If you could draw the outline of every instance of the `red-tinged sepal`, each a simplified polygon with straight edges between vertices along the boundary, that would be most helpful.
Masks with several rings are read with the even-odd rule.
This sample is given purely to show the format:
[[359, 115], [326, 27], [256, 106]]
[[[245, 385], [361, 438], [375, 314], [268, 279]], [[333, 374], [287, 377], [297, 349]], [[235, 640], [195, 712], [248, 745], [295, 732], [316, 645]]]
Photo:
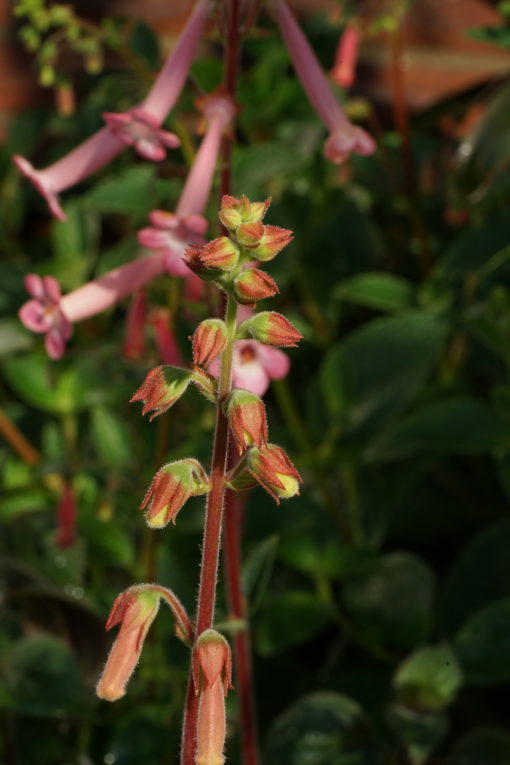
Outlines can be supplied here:
[[237, 328], [236, 335], [236, 339], [246, 339], [250, 337], [264, 344], [273, 346], [286, 347], [295, 347], [298, 341], [302, 339], [302, 334], [282, 315], [278, 313], [266, 311], [257, 314], [244, 322]]
[[244, 304], [252, 304], [259, 300], [274, 296], [279, 293], [279, 289], [275, 281], [267, 273], [255, 268], [250, 268], [241, 272], [234, 281], [234, 292], [237, 302]]
[[280, 499], [293, 497], [299, 493], [299, 484], [303, 482], [301, 476], [284, 450], [277, 445], [269, 444], [262, 448], [253, 447], [247, 452], [246, 461], [248, 473], [279, 503]]
[[197, 639], [193, 648], [192, 665], [194, 687], [197, 694], [206, 688], [211, 688], [219, 679], [225, 696], [232, 686], [231, 682], [232, 676], [232, 664], [230, 647], [226, 639], [218, 632], [213, 629], [207, 629]]
[[270, 197], [263, 202], [251, 202], [247, 197], [243, 195], [238, 199], [229, 195], [223, 195], [219, 215], [220, 220], [225, 227], [231, 230], [237, 230], [240, 225], [244, 223], [259, 222], [264, 218], [271, 201]]
[[142, 415], [153, 412], [149, 419], [152, 420], [169, 409], [186, 391], [190, 383], [195, 384], [203, 395], [211, 401], [216, 401], [216, 381], [212, 376], [199, 368], [189, 369], [167, 365], [162, 365], [155, 368], [149, 372], [144, 382], [131, 398], [130, 402], [143, 401]]
[[146, 635], [158, 611], [160, 598], [149, 586], [140, 585], [128, 589], [116, 598], [106, 625], [107, 631], [120, 622], [121, 627], [107, 660], [105, 667], [96, 687], [96, 693], [100, 698], [110, 701], [114, 701], [125, 695], [126, 686], [138, 662]]
[[188, 247], [185, 251], [183, 258], [188, 268], [200, 278], [204, 281], [214, 281], [218, 279], [221, 273], [216, 269], [206, 268], [203, 263], [200, 256], [201, 248], [193, 247]]
[[193, 457], [165, 464], [155, 475], [141, 504], [141, 509], [146, 509], [146, 521], [150, 528], [162, 528], [170, 522], [175, 523], [175, 518], [185, 503], [191, 496], [208, 493], [210, 483], [209, 479], [202, 465]]
[[248, 391], [240, 389], [234, 389], [231, 394], [228, 403], [227, 411], [231, 432], [241, 453], [247, 448], [254, 445], [260, 447], [267, 445], [268, 431], [264, 402], [256, 395]]
[[254, 247], [250, 248], [250, 255], [252, 255], [261, 261], [270, 261], [285, 247], [289, 244], [293, 237], [293, 232], [289, 230], [276, 226], [269, 225], [265, 225], [263, 234], [258, 244]]
[[162, 597], [168, 605], [174, 615], [176, 635], [188, 645], [193, 643], [193, 626], [183, 606], [173, 592], [166, 588], [150, 584], [134, 585], [119, 595], [114, 602], [106, 624], [106, 631], [121, 623], [119, 632], [113, 645], [102, 674], [97, 685], [96, 692], [99, 697], [112, 702], [124, 696], [126, 686], [138, 662], [146, 635], [157, 614]]
[[196, 365], [207, 367], [224, 349], [227, 341], [227, 330], [224, 321], [217, 319], [208, 319], [201, 322], [194, 333], [192, 344], [193, 348], [193, 360]]
[[183, 395], [193, 378], [192, 370], [166, 365], [162, 365], [151, 370], [143, 383], [130, 399], [131, 402], [144, 401], [142, 412], [143, 415], [153, 410], [150, 420], [166, 411]]
[[235, 234], [237, 242], [242, 246], [250, 249], [258, 246], [262, 241], [266, 227], [260, 222], [251, 222], [249, 223], [244, 223], [239, 226]]
[[186, 262], [192, 270], [196, 270], [197, 264], [208, 271], [212, 270], [221, 271], [230, 271], [238, 264], [240, 252], [239, 249], [228, 237], [223, 236], [215, 239], [209, 242], [200, 248], [190, 248], [186, 250], [185, 257]]
[[232, 663], [229, 644], [221, 634], [212, 629], [208, 629], [199, 636], [193, 649], [192, 662], [192, 672], [195, 691], [199, 697], [196, 740], [195, 765], [223, 765], [225, 759], [223, 755], [226, 731], [225, 708], [225, 697], [231, 685]]

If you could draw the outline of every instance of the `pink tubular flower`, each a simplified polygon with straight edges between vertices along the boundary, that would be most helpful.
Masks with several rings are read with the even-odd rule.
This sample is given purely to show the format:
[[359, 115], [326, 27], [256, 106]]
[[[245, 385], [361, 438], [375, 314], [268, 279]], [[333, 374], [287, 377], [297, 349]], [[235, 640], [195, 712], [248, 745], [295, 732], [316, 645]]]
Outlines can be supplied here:
[[24, 304], [19, 311], [19, 318], [25, 326], [33, 331], [46, 334], [45, 346], [49, 356], [54, 359], [60, 358], [64, 353], [66, 343], [72, 333], [72, 324], [100, 313], [156, 277], [165, 272], [165, 261], [161, 252], [151, 256], [139, 258], [110, 272], [62, 297], [58, 283], [53, 277], [41, 277], [31, 274], [25, 277], [25, 287], [33, 299]]
[[338, 85], [345, 88], [350, 88], [354, 81], [359, 46], [360, 36], [358, 27], [352, 24], [348, 24], [345, 28], [342, 33], [336, 49], [334, 65], [331, 71], [331, 79]]
[[153, 310], [150, 317], [150, 322], [154, 329], [155, 336], [155, 340], [160, 360], [163, 365], [182, 366], [183, 362], [179, 346], [172, 328], [172, 321], [170, 313], [167, 309], [162, 308]]
[[52, 215], [61, 220], [66, 220], [66, 216], [60, 204], [59, 193], [73, 186], [94, 173], [123, 151], [127, 144], [132, 145], [146, 158], [159, 160], [164, 156], [165, 147], [178, 145], [176, 137], [158, 129], [178, 98], [186, 78], [208, 14], [209, 0], [199, 0], [172, 53], [168, 58], [148, 94], [141, 104], [125, 114], [108, 115], [107, 125], [54, 164], [42, 170], [35, 169], [29, 161], [17, 155], [12, 158], [18, 168], [35, 186], [47, 202]]
[[336, 163], [342, 163], [352, 152], [363, 155], [372, 154], [376, 148], [375, 142], [367, 132], [351, 123], [343, 111], [334, 94], [328, 81], [294, 15], [284, 0], [276, 0], [274, 11], [276, 19], [298, 75], [310, 101], [329, 130], [330, 135], [325, 145], [324, 153], [327, 158]]
[[151, 212], [149, 218], [152, 226], [141, 230], [138, 234], [138, 242], [149, 249], [163, 250], [166, 255], [166, 267], [168, 272], [177, 276], [190, 277], [190, 271], [183, 259], [185, 248], [189, 246], [202, 246], [205, 242], [203, 237], [207, 228], [207, 223], [203, 215], [210, 193], [222, 135], [230, 124], [235, 112], [235, 107], [231, 100], [221, 92], [212, 94], [199, 102], [199, 106], [207, 123], [207, 128], [194, 162], [182, 191], [175, 213], [170, 213], [158, 210]]
[[[270, 380], [283, 378], [289, 373], [290, 363], [288, 356], [280, 350], [266, 346], [254, 340], [241, 340], [234, 343], [232, 383], [234, 387], [250, 391], [258, 396], [263, 396], [269, 387]], [[217, 378], [219, 372], [219, 360], [215, 359], [207, 370]]]

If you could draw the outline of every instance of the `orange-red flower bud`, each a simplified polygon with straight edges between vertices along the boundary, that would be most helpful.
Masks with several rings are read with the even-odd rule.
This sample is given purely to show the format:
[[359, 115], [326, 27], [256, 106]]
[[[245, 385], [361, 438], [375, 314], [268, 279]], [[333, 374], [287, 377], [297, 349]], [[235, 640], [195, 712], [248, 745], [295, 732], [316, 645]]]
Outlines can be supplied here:
[[241, 224], [245, 223], [258, 222], [262, 220], [271, 202], [271, 198], [266, 199], [264, 202], [251, 202], [247, 197], [243, 195], [238, 199], [229, 195], [223, 195], [219, 215], [220, 220], [227, 229], [236, 230]]
[[206, 269], [215, 269], [221, 271], [228, 271], [237, 265], [239, 258], [240, 251], [233, 242], [227, 237], [222, 236], [209, 242], [201, 248], [191, 248], [187, 250], [185, 258], [187, 263], [195, 270], [198, 265]]
[[111, 610], [106, 626], [107, 631], [120, 622], [121, 627], [107, 660], [105, 667], [97, 685], [96, 692], [99, 697], [109, 701], [114, 701], [124, 696], [126, 686], [138, 662], [146, 635], [158, 611], [160, 599], [158, 594], [150, 589], [146, 589], [141, 586], [135, 586], [120, 594], [115, 601]]
[[267, 273], [255, 268], [250, 268], [242, 272], [234, 281], [234, 290], [237, 301], [243, 304], [250, 304], [262, 299], [269, 298], [280, 292], [276, 283]]
[[228, 415], [231, 432], [241, 452], [247, 448], [254, 445], [261, 447], [267, 444], [268, 431], [264, 403], [257, 395], [245, 390], [237, 389], [231, 392], [228, 405]]
[[142, 502], [141, 509], [147, 509], [146, 516], [147, 524], [152, 528], [162, 528], [170, 522], [175, 523], [175, 518], [182, 507], [191, 496], [207, 493], [209, 489], [209, 479], [202, 466], [198, 461], [193, 458], [189, 458], [166, 464], [156, 473]]
[[223, 765], [225, 760], [223, 754], [226, 730], [225, 719], [225, 696], [231, 686], [231, 650], [224, 637], [214, 630], [208, 629], [200, 635], [194, 647], [192, 661], [195, 690], [199, 697], [197, 728], [197, 747], [195, 757], [195, 765]]
[[252, 248], [256, 247], [261, 243], [266, 227], [260, 222], [250, 222], [248, 223], [244, 223], [239, 226], [235, 234], [237, 242], [244, 247]]
[[223, 350], [226, 344], [227, 338], [227, 332], [225, 324], [221, 319], [208, 319], [201, 322], [194, 333], [193, 340], [193, 355], [194, 363], [198, 365], [207, 367]]
[[149, 419], [153, 419], [169, 409], [185, 392], [190, 383], [194, 383], [207, 398], [213, 401], [215, 400], [215, 382], [211, 375], [200, 369], [191, 370], [168, 365], [157, 367], [150, 371], [141, 387], [134, 393], [130, 400], [131, 402], [144, 401], [142, 415], [153, 409], [153, 413]]
[[250, 252], [260, 261], [267, 261], [271, 260], [285, 247], [289, 244], [293, 237], [293, 232], [289, 230], [276, 226], [268, 225], [264, 225], [264, 232], [257, 245], [250, 248]]
[[289, 498], [299, 493], [299, 485], [302, 481], [301, 477], [289, 457], [280, 446], [269, 444], [260, 449], [252, 446], [247, 455], [247, 467], [249, 474], [279, 503], [280, 498]]
[[121, 627], [111, 650], [102, 674], [97, 684], [96, 692], [99, 697], [113, 702], [125, 695], [125, 688], [138, 662], [146, 635], [158, 611], [161, 598], [168, 604], [174, 616], [176, 635], [188, 645], [193, 641], [193, 628], [185, 609], [172, 591], [157, 585], [144, 584], [133, 586], [119, 595], [114, 602], [106, 624], [107, 631], [121, 622]]
[[268, 345], [286, 347], [295, 347], [298, 341], [302, 339], [302, 334], [282, 315], [278, 313], [266, 311], [257, 314], [244, 322], [238, 327], [237, 334], [237, 339], [243, 339], [250, 336], [262, 343]]

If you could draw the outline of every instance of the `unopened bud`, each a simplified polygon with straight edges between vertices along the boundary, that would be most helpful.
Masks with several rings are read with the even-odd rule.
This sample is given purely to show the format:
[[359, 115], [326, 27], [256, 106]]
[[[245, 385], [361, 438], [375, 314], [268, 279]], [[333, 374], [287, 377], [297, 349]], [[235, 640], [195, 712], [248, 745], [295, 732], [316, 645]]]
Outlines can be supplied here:
[[148, 586], [133, 586], [118, 596], [113, 605], [106, 626], [107, 631], [121, 622], [121, 627], [107, 660], [104, 670], [97, 684], [96, 693], [100, 698], [110, 701], [114, 701], [125, 695], [125, 688], [138, 662], [146, 635], [158, 611], [160, 599], [158, 594]]
[[275, 226], [265, 225], [263, 234], [256, 246], [250, 248], [250, 252], [260, 261], [267, 261], [271, 260], [285, 247], [289, 244], [293, 237], [293, 232], [284, 228]]
[[192, 252], [186, 251], [186, 261], [198, 262], [204, 269], [215, 269], [221, 271], [229, 271], [236, 266], [239, 259], [239, 250], [233, 242], [227, 237], [220, 237], [213, 240], [200, 248], [190, 248]]
[[244, 223], [239, 226], [235, 234], [237, 242], [244, 247], [251, 248], [257, 247], [261, 243], [266, 227], [260, 222], [252, 222], [250, 223]]
[[209, 489], [209, 479], [202, 466], [198, 461], [192, 458], [188, 458], [164, 465], [155, 475], [141, 504], [141, 509], [147, 509], [146, 516], [147, 524], [152, 528], [162, 528], [170, 522], [175, 523], [176, 516], [187, 500], [192, 496], [206, 493]]
[[264, 403], [257, 395], [245, 390], [237, 389], [231, 392], [228, 404], [228, 417], [232, 434], [241, 452], [247, 448], [254, 445], [261, 447], [267, 444], [267, 424]]
[[164, 365], [152, 369], [139, 389], [131, 397], [130, 402], [143, 401], [144, 405], [142, 411], [143, 415], [152, 410], [151, 420], [169, 409], [184, 393], [192, 380], [193, 373], [189, 370], [172, 366]]
[[237, 301], [243, 304], [250, 304], [262, 299], [269, 298], [280, 292], [276, 283], [267, 273], [255, 268], [250, 268], [242, 272], [234, 281], [234, 290]]
[[223, 350], [227, 341], [227, 330], [224, 322], [219, 319], [208, 319], [201, 322], [194, 333], [193, 340], [193, 358], [196, 365], [207, 367]]
[[280, 498], [289, 498], [299, 493], [299, 485], [302, 481], [301, 476], [284, 450], [276, 445], [269, 444], [262, 448], [252, 447], [247, 454], [247, 466], [249, 474], [279, 503]]
[[223, 195], [219, 215], [220, 220], [227, 229], [236, 230], [241, 224], [246, 223], [258, 222], [262, 220], [271, 202], [271, 198], [266, 199], [264, 202], [251, 202], [247, 197], [243, 195], [238, 199], [229, 195]]
[[266, 311], [255, 315], [241, 324], [238, 328], [236, 335], [237, 339], [244, 339], [251, 336], [256, 340], [266, 345], [286, 347], [295, 347], [298, 341], [302, 339], [302, 334], [282, 315], [278, 313]]
[[231, 685], [231, 653], [229, 645], [223, 636], [214, 630], [210, 629], [202, 633], [196, 642], [193, 652], [192, 662], [194, 683], [196, 692], [199, 696], [199, 703], [197, 725], [197, 747], [195, 757], [195, 765], [223, 765], [225, 760], [223, 754], [226, 730], [225, 717], [225, 696]]

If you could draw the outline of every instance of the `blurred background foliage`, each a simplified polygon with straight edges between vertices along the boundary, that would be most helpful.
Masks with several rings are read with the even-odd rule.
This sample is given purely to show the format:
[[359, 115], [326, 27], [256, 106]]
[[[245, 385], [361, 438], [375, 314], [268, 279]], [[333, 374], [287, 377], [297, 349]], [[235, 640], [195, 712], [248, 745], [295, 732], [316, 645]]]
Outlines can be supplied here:
[[[288, 379], [273, 384], [266, 397], [273, 440], [287, 448], [306, 479], [301, 496], [279, 508], [258, 489], [249, 495], [244, 542], [244, 581], [249, 598], [264, 765], [509, 765], [510, 651], [510, 196], [510, 84], [505, 80], [442, 102], [411, 119], [408, 148], [389, 115], [363, 107], [380, 148], [374, 157], [353, 157], [347, 167], [335, 168], [321, 157], [323, 131], [304, 98], [279, 38], [265, 23], [244, 45], [233, 188], [258, 200], [273, 195], [268, 221], [295, 230], [294, 244], [269, 268], [282, 290], [270, 307], [284, 310], [305, 335]], [[22, 328], [15, 314], [26, 298], [22, 280], [27, 271], [54, 275], [67, 291], [137, 255], [136, 233], [153, 208], [173, 209], [195, 146], [192, 97], [221, 82], [220, 47], [215, 39], [193, 67], [193, 80], [169, 122], [183, 139], [184, 153], [155, 168], [127, 153], [64, 199], [68, 222], [50, 221], [44, 203], [11, 166], [11, 154], [20, 152], [44, 167], [98, 127], [102, 111], [130, 107], [146, 90], [144, 71], [153, 71], [160, 59], [157, 37], [148, 26], [108, 20], [118, 46], [130, 51], [131, 65], [93, 64], [79, 82], [76, 108], [63, 115], [44, 103], [18, 116], [0, 150], [1, 186], [0, 339], [2, 432], [12, 434], [0, 442], [3, 493], [0, 503], [0, 761], [6, 765], [159, 765], [176, 762], [188, 653], [172, 636], [171, 618], [164, 612], [154, 626], [126, 698], [112, 706], [95, 699], [93, 689], [111, 640], [102, 627], [116, 593], [135, 582], [155, 580], [174, 589], [191, 611], [196, 589], [202, 501], [190, 503], [166, 532], [148, 532], [137, 506], [153, 473], [163, 461], [191, 455], [208, 460], [213, 424], [211, 408], [193, 392], [155, 423], [146, 422], [128, 400], [157, 358], [152, 326], [147, 326], [145, 351], [135, 360], [122, 355], [127, 302], [78, 326], [63, 361], [48, 361], [39, 338]], [[210, 306], [186, 304], [179, 280], [168, 277], [150, 287], [149, 304], [169, 309], [184, 358], [189, 359], [188, 335]], [[58, 546], [56, 513], [65, 482], [72, 484], [78, 508], [78, 535], [71, 547]], [[339, 30], [319, 15], [305, 25], [325, 65], [331, 62]], [[475, 102], [483, 105], [483, 118], [460, 138], [441, 128], [447, 120], [459, 123]], [[238, 763], [236, 693], [230, 695], [229, 762]], [[509, 40], [503, 3], [500, 34], [479, 33], [506, 47]], [[218, 626], [227, 633], [232, 629], [220, 589]], [[46, 73], [44, 84], [59, 84]]]

